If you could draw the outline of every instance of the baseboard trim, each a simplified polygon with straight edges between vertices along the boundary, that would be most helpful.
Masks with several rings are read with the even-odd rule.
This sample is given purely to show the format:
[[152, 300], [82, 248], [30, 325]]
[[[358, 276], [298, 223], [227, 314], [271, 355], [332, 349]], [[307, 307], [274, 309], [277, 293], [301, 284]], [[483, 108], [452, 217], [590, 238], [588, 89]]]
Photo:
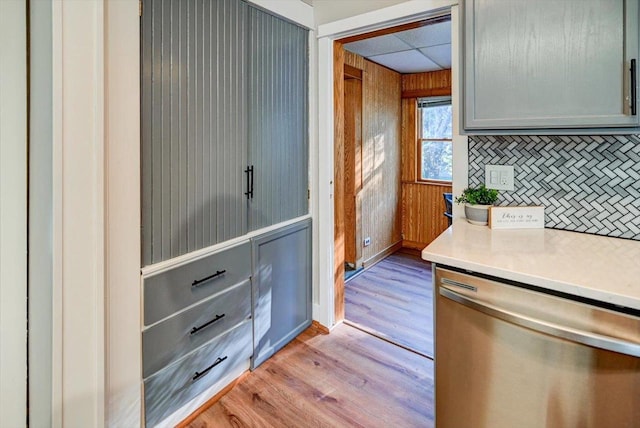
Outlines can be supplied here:
[[318, 322], [319, 321], [313, 320], [311, 326], [313, 328], [322, 334], [330, 334], [330, 329], [323, 325]]
[[421, 257], [421, 250], [419, 249], [412, 248], [402, 246], [404, 247], [398, 251], [401, 253], [407, 254], [412, 256]]
[[426, 247], [428, 246], [428, 243], [419, 242], [417, 241], [403, 240], [402, 243], [402, 247], [408, 249], [421, 251]]
[[363, 262], [363, 266], [366, 270], [389, 255], [397, 251], [403, 247], [403, 241], [398, 241], [375, 255], [364, 261]]
[[215, 395], [210, 399], [203, 404], [185, 419], [176, 426], [176, 428], [185, 428], [195, 420], [199, 416], [220, 400], [220, 399], [230, 391], [238, 384], [244, 380], [250, 373], [249, 369], [237, 378], [231, 382], [223, 388]]

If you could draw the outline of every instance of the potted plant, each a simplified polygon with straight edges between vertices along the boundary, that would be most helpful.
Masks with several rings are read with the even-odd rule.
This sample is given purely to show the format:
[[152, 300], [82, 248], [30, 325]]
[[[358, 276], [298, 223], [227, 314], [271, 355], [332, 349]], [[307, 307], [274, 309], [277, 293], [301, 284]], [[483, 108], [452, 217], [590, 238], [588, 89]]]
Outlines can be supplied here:
[[489, 208], [495, 203], [498, 198], [498, 190], [486, 188], [483, 184], [475, 188], [470, 187], [464, 190], [460, 196], [456, 197], [455, 202], [459, 204], [464, 203], [465, 205], [465, 215], [469, 223], [476, 225], [488, 225], [488, 220]]

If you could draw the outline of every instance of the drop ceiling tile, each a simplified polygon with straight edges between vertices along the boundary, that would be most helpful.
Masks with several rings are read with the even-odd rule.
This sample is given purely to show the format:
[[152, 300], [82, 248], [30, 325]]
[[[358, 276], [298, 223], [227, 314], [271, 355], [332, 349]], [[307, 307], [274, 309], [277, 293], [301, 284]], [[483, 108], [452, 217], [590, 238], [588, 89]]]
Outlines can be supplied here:
[[397, 52], [369, 57], [370, 60], [377, 63], [402, 73], [415, 73], [429, 71], [433, 71], [442, 69], [440, 66], [427, 58], [417, 50], [407, 50], [409, 51]]
[[419, 48], [451, 43], [451, 22], [449, 21], [433, 24], [402, 32], [395, 33], [396, 37], [401, 39], [413, 47]]
[[448, 44], [441, 45], [430, 47], [420, 49], [421, 52], [430, 59], [445, 69], [451, 69], [451, 46], [452, 45]]
[[411, 47], [401, 40], [396, 37], [392, 34], [386, 35], [367, 39], [345, 44], [344, 48], [349, 51], [365, 57], [367, 57], [410, 49]]

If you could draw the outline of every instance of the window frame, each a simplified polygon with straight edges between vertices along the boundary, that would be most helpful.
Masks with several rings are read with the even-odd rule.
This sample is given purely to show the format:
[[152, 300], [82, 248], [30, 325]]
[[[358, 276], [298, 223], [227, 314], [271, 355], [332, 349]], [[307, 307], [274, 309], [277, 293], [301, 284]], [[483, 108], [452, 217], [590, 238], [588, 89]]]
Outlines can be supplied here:
[[416, 161], [416, 182], [418, 183], [436, 185], [446, 187], [450, 187], [452, 184], [452, 180], [439, 180], [430, 178], [426, 179], [422, 178], [423, 150], [422, 151], [423, 142], [434, 141], [448, 141], [452, 146], [453, 142], [453, 138], [422, 138], [423, 122], [423, 117], [421, 104], [421, 100], [427, 100], [431, 99], [435, 101], [434, 105], [440, 104], [445, 106], [444, 101], [448, 101], [446, 105], [451, 105], [451, 96], [446, 96], [444, 97], [431, 97], [419, 99], [416, 99], [416, 110], [417, 122], [416, 137], [416, 148], [417, 152]]

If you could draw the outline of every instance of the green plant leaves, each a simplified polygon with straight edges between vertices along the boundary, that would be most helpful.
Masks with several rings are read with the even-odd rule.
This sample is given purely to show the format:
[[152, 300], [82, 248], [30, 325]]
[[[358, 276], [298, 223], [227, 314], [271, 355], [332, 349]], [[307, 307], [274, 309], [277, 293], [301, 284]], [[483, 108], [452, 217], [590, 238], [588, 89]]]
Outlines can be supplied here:
[[484, 185], [480, 185], [479, 187], [475, 188], [470, 187], [465, 189], [461, 195], [455, 198], [455, 202], [459, 204], [463, 203], [467, 203], [475, 205], [493, 205], [497, 201], [499, 193], [498, 190], [486, 188]]

